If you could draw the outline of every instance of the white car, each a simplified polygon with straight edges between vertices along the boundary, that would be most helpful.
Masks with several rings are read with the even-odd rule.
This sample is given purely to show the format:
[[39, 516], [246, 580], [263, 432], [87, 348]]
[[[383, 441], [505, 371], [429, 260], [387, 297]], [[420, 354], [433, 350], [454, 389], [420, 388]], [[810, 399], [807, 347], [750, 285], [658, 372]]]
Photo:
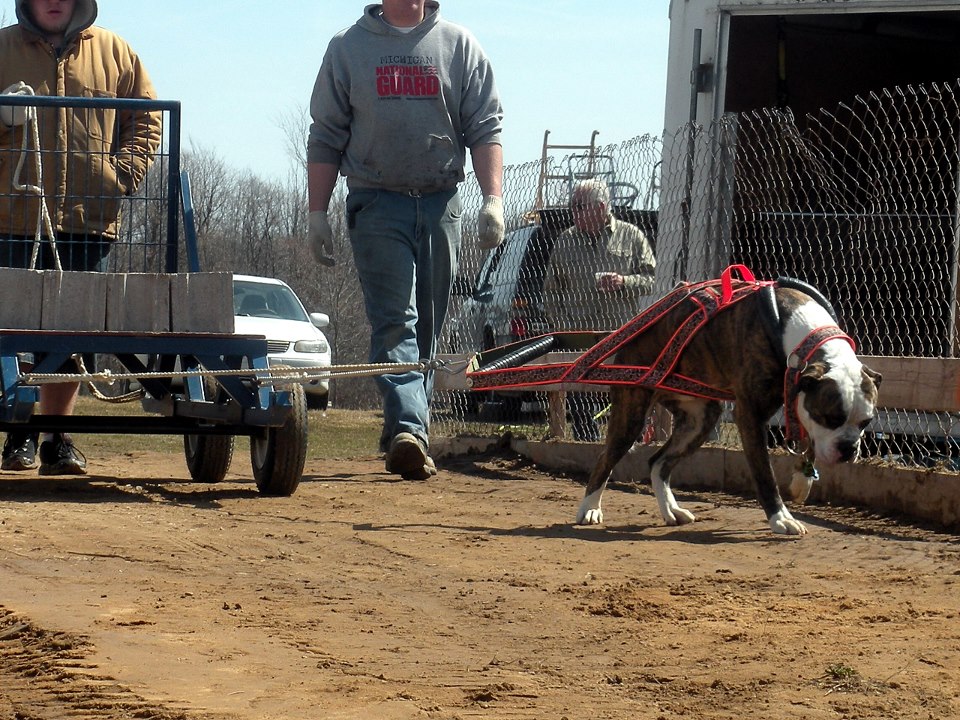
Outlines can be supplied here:
[[[329, 316], [318, 312], [308, 314], [299, 298], [285, 282], [272, 278], [243, 275], [233, 275], [233, 296], [235, 319], [235, 333], [245, 335], [261, 335], [267, 339], [268, 361], [271, 366], [284, 365], [294, 368], [328, 368], [331, 364], [331, 348], [321, 329], [329, 325]], [[329, 380], [311, 380], [304, 385], [308, 406], [315, 409], [326, 409], [328, 400]]]

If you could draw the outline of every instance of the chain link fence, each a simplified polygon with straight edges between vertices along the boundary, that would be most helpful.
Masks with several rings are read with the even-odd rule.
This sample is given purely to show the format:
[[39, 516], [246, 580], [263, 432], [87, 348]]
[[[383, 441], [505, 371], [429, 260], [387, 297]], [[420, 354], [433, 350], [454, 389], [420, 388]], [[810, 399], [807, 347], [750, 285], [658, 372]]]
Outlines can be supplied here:
[[[960, 82], [900, 88], [872, 94], [798, 119], [788, 110], [767, 109], [725, 117], [710, 127], [691, 125], [659, 138], [647, 135], [595, 151], [604, 159], [599, 177], [629, 187], [615, 199], [616, 215], [639, 225], [655, 248], [657, 261], [654, 291], [638, 302], [638, 312], [679, 282], [715, 278], [730, 263], [746, 264], [758, 278], [794, 277], [812, 284], [832, 302], [846, 331], [857, 340], [859, 354], [921, 358], [954, 358], [957, 350], [957, 191]], [[542, 281], [555, 237], [572, 223], [566, 199], [584, 161], [582, 153], [571, 153], [559, 162], [562, 171], [544, 170], [541, 162], [509, 168], [505, 180], [507, 208], [512, 218], [504, 245], [486, 256], [465, 252], [442, 352], [469, 353], [552, 330], [542, 308]], [[885, 408], [871, 426], [868, 453], [905, 464], [960, 469], [960, 424], [955, 413]], [[547, 435], [544, 393], [486, 394], [446, 390], [437, 393], [433, 433], [446, 436], [499, 434], [506, 428], [536, 438]], [[537, 206], [538, 192], [549, 175], [562, 176], [550, 188], [542, 208]], [[775, 441], [779, 418], [773, 419], [771, 435]]]

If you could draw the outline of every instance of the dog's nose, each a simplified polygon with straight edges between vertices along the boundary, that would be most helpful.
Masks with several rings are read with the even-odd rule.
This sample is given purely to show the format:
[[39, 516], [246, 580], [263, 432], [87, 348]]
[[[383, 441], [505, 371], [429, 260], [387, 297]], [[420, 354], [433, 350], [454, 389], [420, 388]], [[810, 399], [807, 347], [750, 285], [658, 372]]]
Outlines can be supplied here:
[[858, 442], [841, 441], [836, 444], [840, 462], [849, 462], [856, 459], [858, 451]]

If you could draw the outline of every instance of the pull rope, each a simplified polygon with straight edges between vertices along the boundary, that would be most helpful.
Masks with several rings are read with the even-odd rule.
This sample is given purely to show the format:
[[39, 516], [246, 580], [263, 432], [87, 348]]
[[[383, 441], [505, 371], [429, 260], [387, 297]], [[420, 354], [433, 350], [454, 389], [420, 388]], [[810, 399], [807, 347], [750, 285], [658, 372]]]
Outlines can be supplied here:
[[[23, 106], [25, 120], [20, 153], [13, 179], [13, 186], [15, 190], [38, 196], [39, 203], [35, 236], [33, 242], [29, 269], [35, 269], [44, 232], [49, 240], [56, 270], [62, 271], [62, 267], [56, 247], [56, 240], [43, 188], [43, 180], [37, 106]], [[26, 158], [31, 152], [34, 157], [34, 168], [37, 180], [37, 185], [22, 184], [20, 180]], [[17, 94], [35, 96], [33, 88], [21, 82]]]
[[[96, 399], [109, 404], [122, 404], [132, 402], [145, 397], [146, 393], [142, 386], [136, 389], [119, 395], [105, 395], [96, 384], [95, 379], [87, 379], [86, 385], [92, 396]], [[82, 354], [79, 353], [72, 356], [78, 366], [79, 372], [89, 377], [95, 375], [86, 368]], [[114, 378], [106, 377], [106, 384], [112, 386], [114, 383]], [[109, 373], [108, 369], [105, 373]]]
[[430, 359], [412, 363], [383, 363], [379, 364], [307, 367], [298, 369], [284, 368], [212, 370], [203, 369], [197, 370], [166, 372], [153, 371], [116, 373], [109, 370], [86, 372], [81, 367], [81, 373], [35, 373], [27, 371], [19, 376], [18, 381], [27, 385], [39, 385], [81, 381], [110, 383], [122, 380], [204, 377], [225, 377], [230, 376], [246, 378], [260, 385], [267, 385], [294, 382], [304, 383], [309, 381], [345, 377], [364, 377], [412, 371], [441, 371], [454, 374], [464, 371], [467, 363], [463, 361], [452, 363], [439, 359]]

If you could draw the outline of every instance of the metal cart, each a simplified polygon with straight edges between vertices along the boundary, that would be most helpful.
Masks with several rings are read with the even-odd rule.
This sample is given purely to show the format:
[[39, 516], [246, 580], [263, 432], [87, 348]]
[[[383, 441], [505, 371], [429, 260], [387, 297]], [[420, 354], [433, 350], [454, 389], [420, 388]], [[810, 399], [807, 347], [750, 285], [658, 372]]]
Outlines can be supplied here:
[[[183, 434], [186, 462], [193, 480], [214, 483], [223, 480], [231, 463], [235, 436], [249, 436], [251, 460], [257, 487], [265, 495], [292, 495], [300, 482], [306, 455], [308, 431], [305, 393], [296, 373], [268, 365], [266, 337], [217, 332], [66, 331], [35, 329], [4, 329], [0, 327], [0, 431], [150, 434]], [[200, 272], [188, 178], [180, 169], [180, 105], [176, 102], [90, 98], [56, 98], [0, 96], [0, 104], [53, 108], [59, 112], [163, 112], [164, 135], [152, 167], [137, 196], [124, 199], [122, 231], [104, 269], [112, 272], [177, 273], [180, 261], [185, 258], [189, 272]], [[63, 416], [37, 414], [41, 383], [78, 379], [74, 369], [81, 358], [110, 358], [120, 377], [135, 380], [142, 390], [143, 415]], [[32, 355], [33, 367], [26, 371], [20, 366], [25, 354]], [[184, 243], [178, 241], [182, 222]]]

